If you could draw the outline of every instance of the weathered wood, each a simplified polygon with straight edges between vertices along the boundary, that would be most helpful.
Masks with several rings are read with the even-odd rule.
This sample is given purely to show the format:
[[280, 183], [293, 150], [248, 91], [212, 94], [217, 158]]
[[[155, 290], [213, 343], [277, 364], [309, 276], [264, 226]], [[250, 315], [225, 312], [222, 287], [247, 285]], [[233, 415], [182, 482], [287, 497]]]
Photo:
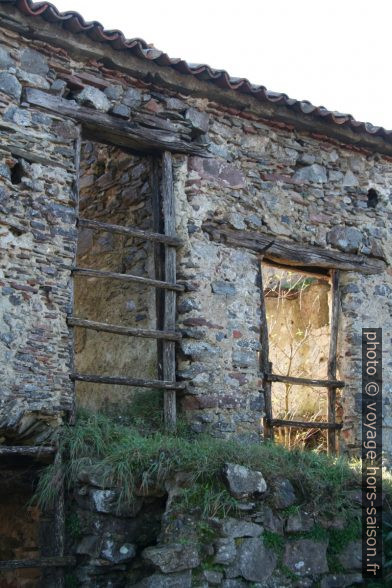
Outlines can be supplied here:
[[65, 567], [72, 566], [76, 565], [76, 558], [72, 556], [60, 556], [56, 557], [44, 557], [35, 559], [27, 560], [6, 560], [0, 561], [0, 569], [4, 570], [8, 569], [10, 570], [14, 569], [29, 568], [33, 569], [34, 568], [61, 567]]
[[0, 445], [0, 457], [5, 456], [12, 456], [37, 457], [49, 457], [56, 453], [56, 448], [51, 446], [8, 446]]
[[[44, 156], [22, 148], [17, 145], [11, 144], [7, 144], [7, 151], [13, 155], [21, 158], [33, 163], [37, 163], [41, 164], [45, 166], [56, 167], [69, 170], [69, 165], [68, 167], [62, 163], [51, 159]], [[1, 152], [5, 151], [2, 147]]]
[[[153, 156], [151, 168], [151, 189], [152, 193], [151, 197], [152, 217], [154, 231], [161, 234], [164, 232], [163, 213], [161, 205], [161, 197], [159, 175], [159, 162], [158, 157]], [[160, 242], [154, 242], [154, 278], [163, 282], [165, 279], [164, 265], [165, 253], [163, 244]], [[157, 330], [164, 330], [164, 291], [161, 289], [155, 289], [156, 326]], [[159, 379], [164, 379], [163, 370], [163, 340], [157, 340], [157, 374]]]
[[323, 429], [334, 430], [339, 429], [343, 426], [341, 424], [328, 422], [319, 422], [313, 421], [315, 422], [298, 421], [278, 419], [272, 419], [271, 424], [274, 426], [280, 426], [296, 428], [306, 428]]
[[[335, 270], [332, 273], [331, 313], [330, 332], [330, 341], [328, 363], [328, 379], [333, 381], [336, 377], [337, 363], [337, 349], [338, 333], [339, 311], [340, 300], [339, 299], [339, 272]], [[327, 417], [329, 422], [335, 423], [336, 419], [336, 385], [331, 384], [328, 390], [328, 396]], [[331, 429], [328, 433], [328, 453], [332, 455], [336, 454], [337, 448], [337, 442], [336, 429]]]
[[128, 122], [90, 108], [80, 106], [65, 99], [34, 88], [25, 88], [24, 100], [30, 104], [62, 115], [68, 116], [81, 123], [90, 136], [99, 138], [101, 142], [106, 141], [117, 146], [150, 152], [163, 150], [196, 155], [207, 155], [206, 147], [185, 141], [172, 131], [149, 128], [134, 122]]
[[329, 249], [325, 249], [282, 240], [263, 233], [230, 229], [223, 225], [214, 225], [210, 223], [204, 223], [202, 227], [214, 240], [223, 242], [233, 246], [247, 248], [263, 255], [263, 258], [273, 262], [281, 262], [288, 266], [295, 266], [296, 270], [302, 267], [313, 267], [361, 272], [367, 274], [375, 274], [383, 272], [386, 268], [385, 261], [360, 255], [344, 253]]
[[[75, 167], [74, 194], [75, 202], [76, 218], [78, 218], [80, 207], [80, 168], [81, 154], [82, 132], [80, 125], [79, 124], [78, 129], [77, 137], [75, 141], [75, 158], [74, 156]], [[72, 382], [72, 405], [68, 415], [68, 422], [70, 425], [74, 425], [76, 421], [76, 389], [75, 382]], [[71, 372], [75, 371], [75, 339], [73, 329], [70, 329], [71, 349]], [[73, 277], [72, 275], [71, 286], [71, 309], [75, 307], [74, 301], [75, 295], [75, 286]], [[75, 249], [73, 261], [73, 265], [77, 266], [78, 253], [77, 249]]]
[[152, 330], [137, 328], [120, 326], [83, 319], [71, 316], [67, 318], [68, 325], [80, 327], [101, 332], [107, 332], [122, 335], [132, 336], [144, 338], [160, 339], [173, 341], [180, 340], [182, 337], [181, 333], [172, 331], [166, 331]]
[[294, 271], [298, 270], [302, 274], [309, 277], [330, 282], [330, 271], [326, 267], [325, 269], [300, 266], [295, 267], [276, 262], [272, 262], [267, 259], [263, 257], [262, 261], [264, 266], [281, 269], [285, 271]]
[[160, 243], [164, 243], [175, 247], [183, 245], [180, 239], [159, 233], [145, 231], [140, 229], [105, 223], [99, 221], [82, 218], [78, 218], [78, 226], [88, 228], [94, 230], [99, 230], [126, 235], [130, 237], [133, 237]]
[[75, 267], [72, 271], [74, 274], [87, 277], [100, 278], [113, 279], [138, 283], [144, 285], [171, 290], [180, 291], [185, 290], [183, 285], [166, 282], [129, 274], [110, 272], [86, 268]]
[[[173, 183], [172, 155], [167, 151], [163, 154], [162, 161], [162, 201], [164, 225], [164, 231], [166, 235], [174, 236], [176, 232]], [[175, 353], [175, 343], [170, 341], [163, 342], [163, 376], [165, 380], [175, 381], [176, 376]], [[165, 425], [168, 430], [173, 430], [176, 426], [176, 394], [175, 390], [167, 390], [164, 395], [164, 419]], [[175, 330], [176, 306], [176, 296], [175, 292], [166, 290], [164, 304], [164, 330]], [[176, 280], [176, 248], [165, 244], [165, 280], [173, 284]]]
[[[64, 557], [65, 539], [65, 511], [64, 480], [61, 471], [59, 487], [57, 493], [54, 514], [54, 551], [56, 557]], [[65, 584], [64, 570], [61, 566], [55, 570], [54, 575], [55, 576], [56, 588], [63, 588]], [[58, 449], [54, 462], [57, 467], [62, 470], [62, 458], [61, 451]]]
[[74, 373], [69, 376], [73, 380], [86, 382], [116, 385], [120, 385], [134, 387], [154, 388], [159, 389], [170, 390], [183, 389], [185, 385], [184, 384], [171, 381], [161, 380], [151, 380], [111, 376], [103, 376], [92, 374], [86, 374]]
[[264, 438], [272, 440], [274, 439], [273, 426], [271, 428], [272, 410], [271, 382], [264, 376], [272, 370], [272, 365], [269, 360], [269, 343], [268, 326], [266, 314], [266, 308], [264, 294], [262, 271], [261, 263], [259, 267], [260, 277], [260, 312], [261, 316], [260, 321], [260, 340], [261, 348], [259, 356], [259, 366], [260, 370], [263, 375], [262, 386], [264, 393], [264, 407], [265, 417], [263, 420], [263, 430]]
[[268, 373], [265, 377], [271, 382], [279, 382], [291, 384], [296, 385], [308, 386], [313, 387], [328, 387], [341, 388], [345, 386], [345, 384], [343, 381], [333, 380], [325, 380], [313, 379], [294, 377], [277, 374]]

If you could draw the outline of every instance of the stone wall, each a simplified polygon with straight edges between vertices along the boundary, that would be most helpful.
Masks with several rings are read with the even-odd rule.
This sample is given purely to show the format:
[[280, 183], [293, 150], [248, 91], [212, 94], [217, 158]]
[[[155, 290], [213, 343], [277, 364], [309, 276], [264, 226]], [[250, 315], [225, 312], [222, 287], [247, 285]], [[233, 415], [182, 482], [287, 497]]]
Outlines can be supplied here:
[[[226, 464], [223, 478], [231, 495], [239, 504], [238, 512], [230, 517], [202, 516], [198, 508], [185, 512], [175, 500], [189, 486], [190, 474], [183, 471], [140, 492], [131, 503], [118, 509], [117, 504], [119, 490], [87, 467], [80, 474], [80, 484], [74, 489], [74, 498], [68, 502], [68, 549], [77, 554], [77, 563], [73, 570], [69, 570], [66, 577], [69, 584], [88, 587], [181, 588], [219, 586], [223, 588], [270, 588], [301, 587], [342, 588], [361, 584], [361, 542], [356, 534], [347, 532], [349, 525], [342, 516], [327, 517], [313, 511], [312, 496], [303, 496], [290, 480], [282, 476], [267, 484], [262, 473], [237, 464]], [[360, 512], [360, 489], [352, 489], [352, 523]]]
[[[226, 223], [232, 228], [266, 232], [289, 241], [369, 255], [391, 261], [391, 191], [392, 165], [387, 157], [265, 121], [261, 114], [242, 112], [200, 96], [187, 96], [126, 72], [116, 70], [103, 63], [36, 40], [26, 40], [13, 31], [1, 30], [0, 93], [3, 122], [0, 137], [2, 153], [1, 236], [9, 252], [3, 260], [1, 358], [7, 372], [1, 387], [7, 406], [2, 429], [29, 428], [21, 415], [59, 415], [70, 406], [72, 388], [68, 378], [70, 366], [70, 340], [65, 321], [71, 298], [70, 268], [75, 252], [73, 141], [78, 131], [69, 119], [28, 106], [21, 96], [22, 86], [32, 86], [55, 93], [100, 112], [108, 112], [126, 121], [131, 114], [156, 117], [165, 125], [174, 124], [185, 137], [203, 140], [210, 158], [175, 156], [175, 184], [178, 232], [185, 243], [178, 256], [178, 278], [187, 284], [187, 292], [178, 300], [178, 326], [185, 335], [178, 352], [178, 376], [188, 384], [181, 406], [189, 413], [194, 429], [222, 437], [234, 434], [243, 439], [258, 439], [264, 409], [258, 363], [260, 311], [259, 257], [251, 251], [213, 242], [203, 228], [203, 223]], [[390, 380], [391, 364], [386, 355], [391, 336], [390, 307], [391, 269], [375, 276], [342, 271], [339, 349], [339, 375], [347, 384], [343, 394], [343, 446], [349, 453], [358, 451], [359, 427], [361, 327], [382, 325], [384, 329], [384, 381]], [[390, 401], [390, 387], [384, 386], [384, 444], [389, 453], [392, 447]], [[30, 153], [30, 160], [16, 161], [23, 148]], [[52, 161], [39, 164], [42, 153]], [[17, 148], [10, 148], [9, 136]]]

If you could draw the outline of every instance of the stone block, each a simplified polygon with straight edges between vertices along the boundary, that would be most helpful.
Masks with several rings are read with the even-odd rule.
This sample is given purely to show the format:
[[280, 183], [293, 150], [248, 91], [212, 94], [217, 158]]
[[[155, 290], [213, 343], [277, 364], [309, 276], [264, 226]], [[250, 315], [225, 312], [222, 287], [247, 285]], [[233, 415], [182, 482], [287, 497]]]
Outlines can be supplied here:
[[274, 503], [276, 508], [281, 509], [287, 508], [292, 505], [296, 503], [297, 500], [293, 486], [288, 479], [281, 479], [276, 482], [274, 486], [273, 492], [274, 498]]
[[356, 253], [362, 244], [363, 242], [363, 234], [357, 229], [353, 227], [349, 227], [341, 225], [333, 228], [327, 234], [327, 243], [339, 249], [344, 252], [349, 253]]
[[45, 56], [33, 49], [27, 48], [22, 51], [21, 56], [21, 68], [25, 71], [43, 76], [46, 76], [49, 70], [48, 62]]
[[166, 573], [188, 570], [197, 567], [200, 563], [199, 555], [195, 545], [187, 545], [172, 543], [173, 544], [160, 545], [146, 548], [142, 553], [142, 556], [144, 560], [158, 568], [161, 572]]
[[251, 495], [264, 494], [267, 489], [267, 485], [261, 472], [253, 470], [241, 465], [229, 463], [225, 465], [223, 475], [230, 492], [235, 498], [245, 498]]
[[250, 538], [243, 540], [239, 546], [236, 559], [232, 566], [228, 569], [227, 576], [233, 578], [241, 576], [246, 580], [250, 582], [264, 582], [270, 578], [277, 566], [277, 555], [273, 550], [266, 547], [260, 538]]
[[19, 100], [21, 95], [22, 86], [14, 75], [10, 73], [6, 72], [0, 72], [0, 91], [15, 99]]
[[100, 90], [92, 86], [85, 86], [82, 91], [77, 94], [76, 99], [79, 104], [94, 108], [102, 112], [108, 112], [111, 106], [110, 102], [104, 93]]
[[290, 541], [286, 543], [284, 552], [283, 563], [295, 574], [301, 577], [305, 576], [316, 577], [324, 573], [328, 572], [328, 567], [326, 554], [328, 542], [319, 542], [309, 539], [299, 539], [301, 540]]

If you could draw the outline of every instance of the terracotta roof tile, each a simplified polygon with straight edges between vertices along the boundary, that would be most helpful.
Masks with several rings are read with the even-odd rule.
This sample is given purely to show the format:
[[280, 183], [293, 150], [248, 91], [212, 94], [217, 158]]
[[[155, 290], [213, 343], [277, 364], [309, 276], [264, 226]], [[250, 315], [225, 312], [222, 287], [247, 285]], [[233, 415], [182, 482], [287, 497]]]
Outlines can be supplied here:
[[380, 136], [392, 144], [392, 130], [355, 120], [351, 115], [329, 110], [322, 106], [317, 107], [305, 100], [301, 101], [290, 98], [285, 94], [270, 91], [261, 85], [254, 85], [244, 78], [232, 77], [224, 70], [215, 69], [205, 64], [191, 64], [179, 58], [171, 58], [165, 53], [149, 45], [141, 38], [127, 39], [120, 30], [106, 30], [98, 21], [86, 22], [79, 13], [71, 11], [60, 13], [55, 6], [48, 2], [41, 2], [35, 3], [30, 0], [0, 0], [0, 3], [5, 2], [13, 4], [24, 13], [30, 16], [41, 17], [49, 22], [58, 24], [71, 33], [84, 33], [95, 42], [106, 43], [116, 50], [127, 51], [140, 58], [155, 62], [158, 66], [170, 67], [183, 74], [192, 75], [199, 79], [213, 83], [222, 88], [251, 95], [261, 101], [279, 104], [318, 120], [322, 119], [326, 122], [336, 125], [350, 127], [354, 132]]

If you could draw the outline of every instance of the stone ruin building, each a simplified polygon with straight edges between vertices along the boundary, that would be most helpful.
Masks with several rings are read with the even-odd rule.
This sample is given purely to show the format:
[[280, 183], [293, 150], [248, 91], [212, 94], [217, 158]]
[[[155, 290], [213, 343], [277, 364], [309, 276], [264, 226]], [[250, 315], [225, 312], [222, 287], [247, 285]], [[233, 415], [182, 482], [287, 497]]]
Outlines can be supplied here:
[[[361, 328], [383, 327], [384, 351], [391, 340], [392, 246], [392, 133], [342, 114], [295, 100], [203, 65], [194, 65], [170, 57], [139, 39], [127, 40], [119, 31], [106, 31], [98, 22], [87, 23], [76, 12], [60, 13], [49, 3], [34, 4], [28, 0], [0, 0], [0, 247], [0, 387], [1, 531], [10, 536], [21, 524], [20, 508], [31, 490], [29, 474], [34, 464], [48, 463], [55, 458], [55, 441], [62, 424], [74, 421], [76, 406], [109, 411], [131, 401], [136, 390], [157, 389], [163, 392], [165, 422], [174, 428], [177, 412], [185, 415], [194, 431], [249, 442], [273, 437], [287, 444], [298, 442], [325, 447], [332, 453], [358, 454], [361, 432]], [[9, 554], [2, 546], [2, 559], [29, 559], [36, 553], [37, 533], [34, 519], [22, 529], [25, 548]], [[383, 435], [386, 460], [392, 458], [391, 388], [384, 384]], [[392, 361], [384, 354], [384, 381], [392, 381]]]

